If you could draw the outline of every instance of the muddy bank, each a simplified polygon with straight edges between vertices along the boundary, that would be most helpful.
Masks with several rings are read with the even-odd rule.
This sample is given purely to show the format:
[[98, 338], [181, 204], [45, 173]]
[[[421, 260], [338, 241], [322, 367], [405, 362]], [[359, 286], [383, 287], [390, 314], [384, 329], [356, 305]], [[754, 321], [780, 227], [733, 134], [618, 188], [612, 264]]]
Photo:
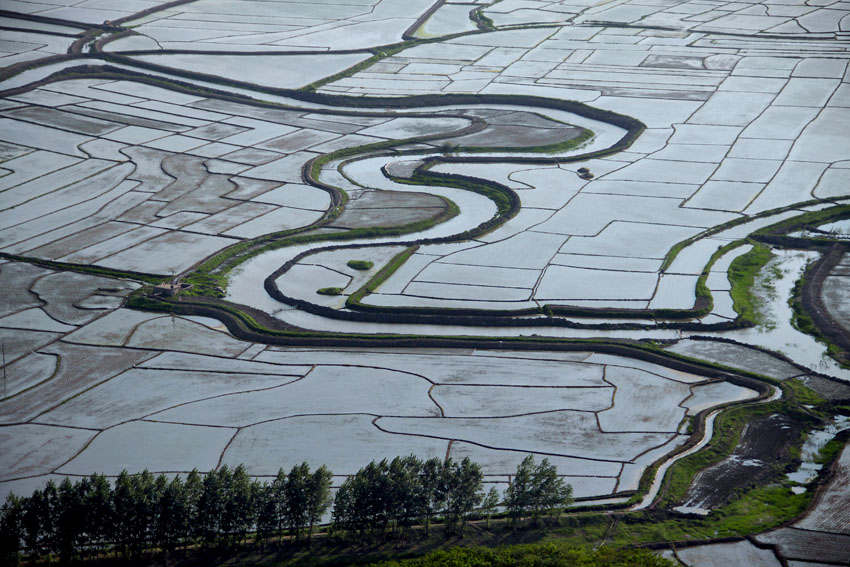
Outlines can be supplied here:
[[836, 243], [822, 258], [807, 270], [799, 299], [803, 308], [810, 317], [820, 333], [840, 349], [839, 359], [847, 363], [850, 354], [850, 327], [843, 317], [847, 313], [846, 298], [844, 294], [848, 288], [848, 265], [844, 247]]
[[735, 492], [767, 481], [774, 473], [775, 465], [788, 459], [788, 447], [801, 435], [801, 425], [789, 417], [779, 414], [772, 414], [755, 419], [747, 424], [742, 432], [740, 442], [732, 454], [721, 462], [698, 473], [688, 491], [681, 509], [699, 512], [706, 512], [726, 504]]

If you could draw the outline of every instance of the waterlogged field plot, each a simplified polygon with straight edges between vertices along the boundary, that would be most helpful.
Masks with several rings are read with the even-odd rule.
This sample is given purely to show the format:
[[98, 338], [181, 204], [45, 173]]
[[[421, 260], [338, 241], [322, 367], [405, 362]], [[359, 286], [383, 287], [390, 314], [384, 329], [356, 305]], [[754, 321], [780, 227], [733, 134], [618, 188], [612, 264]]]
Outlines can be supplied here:
[[[733, 247], [705, 269], [719, 248], [779, 221], [850, 199], [850, 53], [847, 2], [750, 3], [541, 1], [449, 2], [398, 0], [236, 2], [232, 0], [40, 2], [14, 0], [0, 18], [0, 336], [6, 358], [0, 431], [0, 492], [27, 493], [49, 479], [123, 470], [177, 473], [244, 463], [252, 476], [269, 477], [302, 461], [334, 470], [336, 486], [371, 460], [399, 456], [472, 458], [501, 492], [526, 454], [547, 457], [585, 503], [630, 496], [650, 468], [684, 445], [700, 419], [718, 405], [756, 399], [758, 391], [721, 379], [717, 367], [699, 375], [609, 353], [512, 350], [510, 340], [657, 340], [671, 357], [687, 357], [797, 385], [796, 378], [830, 400], [846, 400], [850, 374], [822, 355], [823, 347], [791, 325], [793, 285], [818, 252], [780, 250], [754, 278], [764, 320], [752, 328], [739, 328], [740, 293], [729, 278], [730, 265], [752, 247]], [[124, 301], [141, 283], [69, 270], [68, 266], [180, 277], [230, 246], [251, 259], [214, 279], [232, 308], [252, 307], [251, 317], [284, 333], [314, 332], [372, 335], [382, 347], [275, 347], [239, 339], [208, 313], [221, 299], [178, 296], [186, 305], [204, 302], [203, 317], [131, 310]], [[845, 449], [834, 478], [806, 517], [754, 540], [670, 551], [684, 565], [841, 564], [848, 550]], [[733, 455], [700, 473], [687, 491], [686, 507], [712, 510], [725, 506], [740, 485], [768, 476], [773, 456], [784, 455], [800, 424], [775, 413], [748, 424]], [[839, 321], [847, 311], [847, 259], [822, 282], [819, 298]], [[465, 350], [415, 347], [422, 336], [453, 341], [464, 340]], [[258, 253], [261, 244], [298, 231], [298, 244]], [[560, 101], [575, 101], [624, 116], [567, 110]], [[416, 184], [420, 175], [455, 176], [448, 187]], [[469, 347], [474, 336], [489, 337], [486, 351]], [[283, 304], [267, 292], [274, 287], [298, 307]], [[835, 236], [846, 228], [845, 221], [821, 227]]]
[[[2, 489], [11, 491], [48, 475], [76, 475], [99, 471], [115, 476], [124, 468], [174, 472], [213, 468], [219, 463], [245, 463], [251, 475], [274, 475], [279, 467], [306, 460], [315, 467], [325, 463], [338, 475], [350, 475], [373, 459], [412, 453], [424, 458], [436, 456], [475, 457], [489, 480], [503, 484], [526, 452], [550, 456], [580, 497], [599, 497], [634, 488], [634, 481], [650, 463], [686, 440], [679, 428], [688, 411], [741, 398], [740, 387], [719, 388], [716, 380], [618, 357], [575, 353], [565, 357], [503, 352], [417, 351], [355, 352], [277, 348], [238, 341], [198, 320], [118, 309], [69, 332], [50, 334], [53, 344], [30, 343], [28, 389], [19, 386], [5, 402], [7, 426], [2, 427], [2, 452], [17, 457], [3, 462]], [[31, 278], [38, 272], [24, 264], [6, 263], [1, 273]], [[11, 364], [6, 370], [17, 378], [24, 368]]]
[[315, 51], [361, 49], [394, 43], [401, 40], [403, 34], [433, 3], [429, 0], [407, 0], [403, 2], [387, 0], [368, 0], [355, 2], [331, 1], [317, 3], [283, 0], [271, 2], [246, 4], [232, 0], [200, 0], [165, 9], [133, 21], [135, 34], [107, 44], [107, 50], [116, 52], [127, 51], [189, 49], [200, 51], [265, 52]]

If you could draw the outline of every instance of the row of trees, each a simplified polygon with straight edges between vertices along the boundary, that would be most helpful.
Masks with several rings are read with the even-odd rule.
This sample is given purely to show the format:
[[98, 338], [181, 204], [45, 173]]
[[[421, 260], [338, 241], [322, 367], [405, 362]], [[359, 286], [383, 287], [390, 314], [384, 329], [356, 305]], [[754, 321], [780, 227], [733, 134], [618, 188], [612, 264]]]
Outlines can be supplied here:
[[327, 511], [331, 503], [331, 472], [324, 466], [312, 472], [306, 462], [293, 467], [288, 474], [281, 469], [271, 483], [252, 480], [241, 465], [232, 470], [226, 465], [203, 475], [194, 469], [183, 479], [178, 475], [169, 480], [162, 474], [156, 477], [148, 471], [133, 476], [123, 471], [112, 484], [102, 475], [93, 475], [74, 482], [66, 478], [58, 485], [51, 481], [28, 497], [19, 498], [12, 494], [5, 501], [0, 519], [0, 543], [4, 556], [26, 549], [32, 557], [58, 555], [63, 564], [75, 559], [86, 559], [110, 549], [126, 557], [137, 557], [144, 550], [154, 548], [170, 553], [179, 545], [225, 545], [244, 540], [249, 532], [255, 532], [257, 542], [288, 529], [299, 540], [306, 531], [308, 539], [314, 526]]
[[424, 525], [426, 535], [435, 519], [443, 519], [447, 533], [462, 534], [469, 517], [478, 509], [488, 518], [502, 504], [512, 522], [519, 523], [525, 516], [536, 522], [543, 514], [556, 512], [571, 501], [571, 491], [546, 459], [537, 465], [530, 455], [519, 466], [502, 502], [495, 488], [484, 494], [481, 467], [467, 458], [459, 462], [434, 458], [423, 461], [412, 455], [371, 463], [346, 479], [331, 498], [332, 473], [324, 466], [312, 471], [307, 463], [294, 466], [287, 474], [282, 468], [271, 482], [252, 480], [242, 465], [231, 470], [227, 465], [202, 475], [195, 469], [184, 478], [144, 473], [131, 475], [124, 471], [111, 484], [105, 476], [96, 474], [73, 482], [67, 478], [57, 485], [52, 481], [26, 498], [9, 495], [0, 514], [0, 549], [5, 557], [15, 557], [24, 549], [34, 558], [57, 555], [62, 562], [87, 558], [110, 551], [132, 558], [151, 548], [167, 553], [182, 545], [229, 545], [246, 540], [250, 532], [258, 543], [285, 532], [297, 540], [310, 539], [316, 524], [321, 522], [333, 505], [331, 531], [345, 537], [382, 537], [387, 534], [402, 535], [414, 524]]

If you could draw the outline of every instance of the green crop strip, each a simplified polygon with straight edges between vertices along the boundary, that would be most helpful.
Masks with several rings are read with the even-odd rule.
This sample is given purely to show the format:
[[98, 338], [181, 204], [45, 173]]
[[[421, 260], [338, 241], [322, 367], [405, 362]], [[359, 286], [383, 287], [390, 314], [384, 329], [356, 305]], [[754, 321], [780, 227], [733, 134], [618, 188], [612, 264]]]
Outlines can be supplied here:
[[[752, 236], [755, 238], [784, 233], [809, 227], [813, 227], [830, 222], [850, 218], [850, 205], [845, 204], [805, 213], [779, 222], [755, 231]], [[808, 238], [816, 242], [822, 241], [828, 243], [835, 242], [836, 240], [825, 235], [821, 238]]]
[[395, 256], [364, 285], [354, 293], [350, 295], [346, 302], [346, 307], [353, 307], [359, 305], [362, 299], [368, 294], [372, 293], [378, 286], [389, 278], [396, 271], [418, 250], [419, 246], [411, 246]]
[[[773, 234], [813, 225], [821, 224], [850, 217], [850, 205], [837, 205], [837, 206], [817, 211], [805, 213], [756, 230], [749, 237], [761, 240]], [[762, 212], [749, 217], [741, 217], [715, 227], [675, 244], [667, 253], [661, 267], [662, 272], [667, 270], [678, 255], [683, 249], [699, 240], [726, 230], [749, 222], [753, 220], [773, 216], [802, 207], [823, 203], [819, 200], [811, 200]], [[835, 239], [823, 238], [825, 239], [804, 239], [816, 243], [825, 243], [834, 242]]]

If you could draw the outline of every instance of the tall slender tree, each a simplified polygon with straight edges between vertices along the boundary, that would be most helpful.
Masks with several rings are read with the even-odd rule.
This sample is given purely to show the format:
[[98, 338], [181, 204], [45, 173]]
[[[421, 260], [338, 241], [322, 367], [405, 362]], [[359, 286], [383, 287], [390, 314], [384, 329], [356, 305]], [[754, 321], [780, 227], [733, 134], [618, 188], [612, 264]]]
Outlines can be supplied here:
[[430, 535], [430, 529], [432, 520], [441, 510], [444, 502], [443, 493], [440, 489], [441, 480], [443, 473], [444, 463], [441, 459], [434, 457], [423, 462], [420, 470], [419, 478], [421, 505], [421, 517], [425, 526], [426, 535]]
[[252, 501], [251, 480], [242, 463], [233, 470], [229, 485], [229, 489], [225, 497], [223, 513], [222, 530], [229, 538], [229, 542], [233, 544], [244, 539], [247, 533], [254, 526], [254, 506]]
[[278, 472], [270, 487], [270, 497], [272, 501], [268, 506], [270, 513], [274, 514], [275, 529], [278, 534], [282, 533], [286, 526], [286, 497], [287, 475], [283, 468], [279, 468]]
[[498, 490], [492, 486], [482, 500], [481, 508], [486, 517], [486, 525], [489, 529], [491, 517], [499, 505], [501, 499]]
[[143, 550], [152, 546], [153, 534], [156, 518], [156, 511], [158, 499], [157, 491], [162, 488], [162, 482], [158, 483], [155, 477], [149, 470], [145, 469], [139, 474], [131, 476], [131, 499], [132, 505], [130, 546], [133, 554], [138, 557]]
[[103, 552], [111, 539], [114, 512], [112, 496], [112, 488], [109, 482], [103, 474], [92, 474], [89, 479], [90, 487], [84, 504], [87, 511], [87, 520], [90, 544], [94, 553]]
[[22, 501], [10, 492], [0, 510], [0, 558], [1, 564], [16, 567], [19, 563], [20, 549], [24, 534], [23, 521], [23, 513], [24, 507]]
[[134, 504], [134, 489], [130, 474], [123, 469], [116, 479], [112, 495], [114, 515], [114, 526], [112, 534], [115, 545], [126, 558], [130, 555], [130, 543], [133, 526]]
[[157, 523], [154, 536], [155, 545], [161, 549], [166, 556], [174, 551], [181, 536], [187, 532], [187, 513], [186, 492], [184, 484], [179, 476], [175, 476], [164, 488], [160, 496], [158, 504]]
[[51, 530], [52, 519], [48, 502], [43, 491], [36, 489], [29, 498], [24, 499], [23, 506], [23, 532], [25, 546], [30, 551], [32, 560], [36, 561], [45, 553], [49, 552], [48, 534]]
[[533, 455], [528, 455], [517, 467], [516, 471], [505, 493], [505, 508], [512, 525], [518, 525], [530, 509], [531, 503], [532, 477], [534, 470], [534, 459]]
[[531, 489], [532, 521], [536, 524], [542, 515], [546, 514], [551, 516], [558, 512], [572, 501], [572, 487], [564, 482], [557, 474], [557, 468], [545, 457], [535, 468], [532, 477]]
[[[221, 517], [223, 509], [223, 500], [224, 484], [220, 476], [220, 472], [213, 469], [207, 473], [203, 480], [203, 489], [198, 502], [198, 515], [197, 520], [200, 531], [201, 540], [207, 545], [213, 544], [218, 536], [221, 528]], [[221, 468], [229, 477], [229, 472], [225, 466]]]
[[58, 552], [61, 562], [68, 565], [78, 553], [80, 541], [85, 523], [84, 510], [82, 496], [79, 484], [75, 486], [66, 476], [58, 487], [58, 513], [56, 517], [57, 524]]
[[284, 507], [287, 527], [294, 532], [296, 541], [300, 540], [303, 529], [309, 524], [308, 517], [310, 470], [309, 466], [305, 461], [300, 464], [293, 466], [288, 475], [284, 491], [285, 496]]
[[533, 455], [528, 455], [518, 466], [513, 479], [505, 494], [505, 505], [509, 516], [514, 524], [518, 523], [523, 516], [530, 516], [532, 523], [537, 523], [543, 514], [553, 514], [571, 502], [572, 487], [564, 482], [557, 474], [557, 469], [545, 457], [539, 465], [535, 463]]
[[357, 528], [356, 518], [355, 481], [354, 477], [347, 477], [338, 489], [334, 497], [332, 515], [332, 525], [334, 533], [339, 534], [343, 534], [349, 537], [356, 534]]
[[319, 523], [331, 504], [331, 493], [332, 473], [326, 466], [321, 466], [309, 476], [307, 502], [308, 540], [311, 541], [313, 529], [316, 523]]
[[470, 514], [482, 500], [483, 477], [480, 466], [466, 457], [459, 463], [448, 460], [444, 469], [444, 489], [446, 505], [445, 509], [446, 519], [449, 527], [462, 537], [467, 520]]
[[405, 457], [396, 457], [390, 462], [388, 472], [388, 505], [391, 520], [394, 524], [393, 529], [401, 533], [421, 516], [423, 507], [422, 488], [420, 481], [420, 474], [423, 462], [412, 454]]
[[252, 496], [257, 514], [255, 538], [258, 544], [263, 545], [267, 542], [278, 529], [278, 518], [277, 505], [272, 484], [266, 483], [260, 483], [255, 481], [252, 485]]
[[187, 540], [187, 543], [194, 541], [200, 541], [202, 537], [202, 527], [199, 519], [200, 515], [200, 501], [204, 490], [202, 477], [197, 469], [193, 469], [187, 476], [184, 484], [186, 515], [186, 522], [184, 531], [181, 535], [181, 539]]

